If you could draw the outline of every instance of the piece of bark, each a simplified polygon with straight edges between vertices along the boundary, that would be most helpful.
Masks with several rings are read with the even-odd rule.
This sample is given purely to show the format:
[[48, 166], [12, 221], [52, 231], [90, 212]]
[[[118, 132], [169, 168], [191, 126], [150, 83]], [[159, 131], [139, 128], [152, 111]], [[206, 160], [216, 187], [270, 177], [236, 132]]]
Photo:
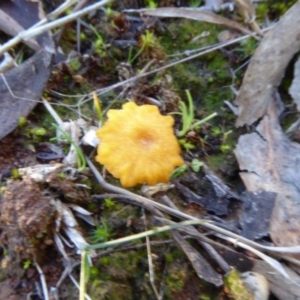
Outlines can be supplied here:
[[219, 198], [214, 194], [212, 193], [204, 197], [202, 197], [191, 190], [187, 187], [183, 185], [178, 182], [174, 182], [179, 191], [183, 196], [185, 201], [186, 201], [190, 204], [193, 203], [198, 205], [204, 208], [209, 212], [213, 212], [215, 214], [219, 216], [222, 216], [227, 215], [228, 211], [229, 199], [225, 198]]
[[299, 179], [300, 161], [300, 145], [289, 140], [284, 133], [280, 125], [277, 117], [278, 111], [274, 102], [272, 102], [268, 109], [267, 113], [257, 127], [255, 132], [241, 136], [234, 152], [238, 160], [241, 172], [240, 175], [248, 191], [256, 192], [263, 191], [272, 192], [277, 194], [275, 204], [270, 222], [270, 230], [272, 241], [279, 246], [286, 246], [299, 245], [300, 241], [300, 183]]
[[265, 115], [266, 111], [282, 79], [285, 70], [292, 57], [299, 51], [300, 45], [300, 25], [298, 27], [300, 11], [300, 1], [297, 1], [286, 13], [282, 18], [270, 31], [266, 33], [255, 53], [252, 57], [236, 99], [235, 103], [238, 107], [238, 118], [236, 122], [236, 126], [250, 125]]
[[242, 213], [240, 217], [240, 224], [242, 228], [242, 235], [247, 238], [253, 240], [259, 239], [265, 237], [269, 235], [270, 224], [270, 220], [276, 197], [277, 194], [263, 191], [256, 193], [248, 192], [243, 196], [244, 201], [242, 209]]

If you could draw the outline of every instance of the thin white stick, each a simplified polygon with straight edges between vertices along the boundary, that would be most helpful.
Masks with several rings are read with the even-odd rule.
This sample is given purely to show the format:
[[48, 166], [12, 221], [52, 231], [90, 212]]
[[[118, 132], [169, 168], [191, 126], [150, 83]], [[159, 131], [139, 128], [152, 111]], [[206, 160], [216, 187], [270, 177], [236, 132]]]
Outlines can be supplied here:
[[75, 20], [85, 15], [90, 12], [95, 10], [102, 6], [103, 6], [111, 2], [111, 0], [104, 0], [100, 2], [98, 2], [83, 9], [66, 16], [46, 24], [35, 28], [31, 28], [22, 32], [19, 33], [19, 36], [25, 41], [33, 37], [41, 34], [47, 31], [55, 28]]
[[81, 255], [81, 259], [80, 276], [80, 281], [79, 296], [79, 300], [84, 300], [85, 290], [86, 286], [85, 267], [85, 261], [86, 263], [85, 256], [87, 255], [86, 251], [82, 251]]
[[36, 27], [36, 25], [35, 25], [28, 29], [19, 33], [18, 35], [6, 43], [1, 47], [0, 48], [0, 56], [5, 52], [6, 52], [14, 46], [16, 45], [23, 40], [25, 41], [36, 36], [41, 34], [47, 31], [57, 27], [63, 25], [76, 19], [83, 16], [91, 11], [93, 11], [104, 5], [112, 1], [110, 0], [103, 0], [87, 7], [77, 12], [75, 12], [69, 15], [41, 26]]
[[41, 20], [30, 28], [32, 28], [37, 27], [42, 25], [45, 24], [51, 20], [53, 20], [61, 14], [71, 6], [77, 2], [79, 0], [68, 0], [63, 3], [56, 9], [45, 17], [45, 18]]
[[[159, 300], [160, 298], [158, 291], [155, 284], [155, 276], [154, 271], [152, 258], [151, 251], [150, 239], [149, 236], [146, 236], [146, 245], [148, 261], [149, 269], [149, 274], [150, 282], [155, 294], [157, 299]], [[145, 230], [147, 230], [146, 217], [145, 213], [144, 208], [142, 210], [143, 214], [143, 218], [144, 222]]]
[[63, 123], [62, 119], [60, 117], [52, 107], [48, 101], [47, 101], [43, 98], [42, 97], [42, 101], [45, 107], [56, 122], [59, 125], [57, 126], [61, 126]]
[[34, 262], [35, 266], [38, 271], [38, 272], [40, 276], [41, 283], [44, 296], [45, 300], [49, 300], [49, 295], [47, 285], [45, 278], [45, 277], [42, 270], [39, 265], [35, 260]]

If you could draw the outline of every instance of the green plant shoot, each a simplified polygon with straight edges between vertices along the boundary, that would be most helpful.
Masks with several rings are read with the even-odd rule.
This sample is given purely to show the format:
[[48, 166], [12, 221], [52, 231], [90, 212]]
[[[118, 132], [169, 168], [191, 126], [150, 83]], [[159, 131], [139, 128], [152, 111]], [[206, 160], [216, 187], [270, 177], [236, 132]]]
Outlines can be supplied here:
[[157, 7], [159, 5], [155, 2], [157, 1], [151, 0], [147, 0], [146, 3], [147, 8], [153, 9]]
[[109, 209], [113, 209], [116, 205], [115, 201], [111, 198], [105, 198], [104, 201], [105, 208]]
[[218, 115], [215, 111], [214, 113], [213, 113], [205, 118], [196, 122], [192, 125], [192, 128], [194, 128], [198, 126], [200, 126], [205, 123], [207, 122]]
[[90, 238], [93, 243], [106, 242], [112, 235], [111, 229], [108, 226], [106, 222], [102, 222], [102, 224], [96, 224], [95, 226], [96, 228], [92, 233], [90, 237]]
[[199, 173], [200, 168], [204, 165], [203, 162], [202, 162], [197, 159], [193, 159], [191, 163], [191, 167], [193, 171], [197, 173], [198, 171]]
[[105, 57], [106, 55], [105, 43], [103, 38], [91, 24], [90, 27], [95, 34], [97, 38], [94, 44], [94, 47], [95, 53], [99, 54], [101, 57]]
[[[129, 62], [130, 64], [138, 58], [145, 49], [154, 47], [156, 42], [154, 34], [148, 30], [146, 30], [145, 34], [142, 34], [140, 38], [141, 38], [141, 47], [139, 51], [136, 54]], [[130, 52], [130, 56], [131, 58], [131, 54]]]
[[178, 177], [188, 170], [188, 166], [184, 164], [184, 165], [181, 166], [176, 168], [170, 176], [171, 179], [177, 178]]
[[188, 131], [194, 128], [203, 124], [218, 115], [217, 114], [216, 112], [203, 119], [196, 122], [195, 121], [194, 110], [194, 106], [192, 97], [189, 91], [187, 89], [186, 92], [188, 103], [188, 105], [181, 101], [180, 100], [179, 107], [180, 112], [174, 114], [178, 114], [181, 115], [182, 119], [182, 129], [178, 132], [177, 137], [182, 137], [186, 135]]
[[188, 106], [186, 106], [186, 104], [184, 102], [180, 101], [179, 105], [180, 113], [182, 117], [182, 128], [179, 132], [177, 136], [182, 137], [187, 133], [191, 126], [194, 121], [194, 109], [193, 100], [189, 91], [187, 90], [186, 89], [186, 93], [188, 101]]
[[189, 3], [190, 8], [191, 7], [195, 7], [195, 8], [200, 6], [200, 5], [202, 1], [203, 0], [190, 0]]
[[26, 270], [30, 267], [32, 263], [31, 260], [28, 260], [24, 261], [23, 265], [23, 269]]

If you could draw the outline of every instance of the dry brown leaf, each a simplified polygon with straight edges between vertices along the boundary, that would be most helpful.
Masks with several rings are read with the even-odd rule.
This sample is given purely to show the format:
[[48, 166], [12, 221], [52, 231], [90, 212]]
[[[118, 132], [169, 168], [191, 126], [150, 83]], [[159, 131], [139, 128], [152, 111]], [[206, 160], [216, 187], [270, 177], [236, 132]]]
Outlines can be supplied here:
[[267, 113], [257, 127], [255, 132], [241, 136], [234, 152], [238, 160], [241, 172], [240, 175], [245, 184], [248, 191], [257, 192], [261, 190], [271, 192], [277, 193], [275, 203], [270, 222], [270, 231], [273, 242], [278, 246], [288, 246], [299, 245], [300, 229], [300, 183], [299, 179], [300, 161], [300, 145], [289, 140], [284, 133], [278, 121], [278, 109], [273, 101], [268, 109]]
[[[49, 67], [51, 58], [47, 58], [47, 54], [43, 51], [38, 53], [18, 67], [10, 70], [3, 74], [6, 82], [4, 82], [3, 77], [0, 77], [0, 92], [1, 96], [0, 105], [0, 117], [1, 121], [0, 134], [0, 139], [12, 131], [18, 124], [19, 117], [26, 117], [36, 105], [48, 79], [51, 71]], [[13, 94], [13, 96], [7, 87], [7, 83]], [[18, 98], [15, 97], [22, 97]]]
[[204, 257], [188, 243], [181, 236], [178, 232], [174, 231], [172, 233], [174, 237], [178, 244], [184, 252], [192, 264], [194, 269], [199, 277], [207, 282], [211, 283], [217, 287], [219, 287], [223, 285], [223, 283], [222, 276], [218, 273], [212, 268]]
[[[51, 72], [51, 64], [54, 51], [54, 44], [49, 33], [45, 33], [36, 38], [36, 42], [32, 40], [30, 44], [32, 48], [38, 50], [38, 52], [19, 66], [5, 72], [0, 78], [0, 91], [1, 95], [0, 104], [0, 117], [2, 126], [0, 128], [0, 139], [12, 131], [17, 125], [20, 117], [26, 117], [35, 106], [47, 82]], [[1, 2], [0, 7], [0, 18], [9, 16], [9, 22], [6, 27], [9, 33], [17, 34], [19, 30], [30, 27], [43, 17], [41, 14], [41, 3], [37, 2], [22, 0], [10, 1]], [[4, 30], [3, 23], [0, 29]]]
[[246, 124], [250, 125], [265, 115], [268, 106], [281, 81], [285, 70], [291, 59], [300, 47], [300, 26], [298, 26], [300, 11], [300, 1], [297, 2], [283, 17], [264, 37], [252, 58], [243, 80], [243, 82], [235, 102], [238, 106], [238, 118], [236, 122], [236, 126], [242, 126]]
[[250, 28], [258, 34], [262, 36], [263, 34], [255, 20], [256, 16], [255, 13], [255, 9], [252, 0], [234, 0], [234, 2], [239, 12], [244, 18], [244, 22], [249, 24]]
[[202, 21], [210, 23], [223, 25], [234, 29], [244, 33], [251, 34], [253, 33], [243, 26], [236, 22], [228, 19], [224, 17], [218, 15], [207, 11], [201, 11], [179, 8], [169, 7], [171, 8], [144, 9], [138, 11], [144, 14], [159, 17], [170, 17], [174, 18], [175, 17], [191, 19], [199, 21]]
[[245, 18], [245, 22], [249, 22], [253, 21], [254, 18], [255, 20], [255, 9], [251, 0], [234, 0], [234, 2], [240, 14]]

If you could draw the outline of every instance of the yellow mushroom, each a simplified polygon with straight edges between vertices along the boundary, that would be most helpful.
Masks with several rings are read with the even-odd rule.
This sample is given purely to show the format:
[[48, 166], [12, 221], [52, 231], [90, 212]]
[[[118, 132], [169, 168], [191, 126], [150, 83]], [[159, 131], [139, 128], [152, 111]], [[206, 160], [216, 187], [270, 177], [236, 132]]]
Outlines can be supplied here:
[[184, 162], [180, 155], [180, 147], [174, 133], [173, 129], [174, 119], [170, 116], [165, 116], [161, 115], [157, 107], [153, 105], [147, 105], [137, 106], [134, 102], [130, 102], [123, 105], [121, 110], [108, 110], [108, 121], [97, 132], [97, 136], [100, 140], [96, 160], [105, 166], [108, 171], [115, 177], [120, 179], [123, 187], [131, 187], [137, 184], [141, 184], [146, 183], [153, 186], [159, 182], [168, 182], [171, 174], [175, 167], [183, 164]]

